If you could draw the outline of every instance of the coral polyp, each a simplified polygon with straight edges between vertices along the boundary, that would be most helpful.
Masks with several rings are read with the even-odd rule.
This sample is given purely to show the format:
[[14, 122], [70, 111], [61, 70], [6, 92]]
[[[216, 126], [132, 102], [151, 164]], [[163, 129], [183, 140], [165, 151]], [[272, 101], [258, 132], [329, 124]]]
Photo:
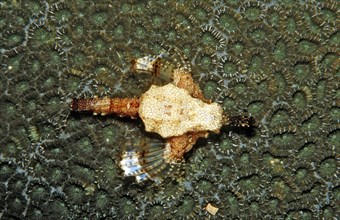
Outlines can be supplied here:
[[[319, 0], [297, 1], [287, 0], [163, 1], [107, 1], [84, 1], [27, 0], [23, 1], [1, 1], [0, 20], [0, 119], [0, 218], [7, 219], [157, 219], [247, 219], [339, 219], [339, 127], [340, 118], [339, 55], [339, 2], [334, 0]], [[256, 128], [222, 126], [218, 134], [210, 130], [207, 138], [187, 134], [185, 139], [168, 137], [146, 131], [156, 130], [143, 121], [149, 114], [132, 114], [134, 119], [112, 115], [104, 106], [109, 101], [103, 97], [115, 98], [119, 110], [135, 110], [140, 107], [139, 98], [152, 88], [158, 88], [173, 82], [173, 72], [179, 69], [190, 74], [202, 93], [192, 95], [206, 103], [214, 102], [238, 125], [244, 124], [244, 117], [230, 117], [237, 115], [256, 118]], [[106, 115], [98, 116], [69, 110], [72, 103], [74, 109], [86, 106]], [[172, 151], [172, 159], [167, 158], [168, 142], [190, 144]], [[147, 105], [153, 110], [157, 105]], [[133, 102], [125, 101], [135, 97]]]

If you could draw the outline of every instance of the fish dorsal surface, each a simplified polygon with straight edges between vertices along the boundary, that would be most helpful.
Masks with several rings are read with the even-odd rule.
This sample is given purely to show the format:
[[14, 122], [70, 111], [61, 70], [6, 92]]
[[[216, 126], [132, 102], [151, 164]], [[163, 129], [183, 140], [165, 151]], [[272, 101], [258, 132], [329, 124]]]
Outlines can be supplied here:
[[156, 132], [164, 138], [179, 136], [188, 132], [211, 131], [217, 131], [221, 128], [223, 121], [222, 123], [223, 108], [216, 103], [206, 103], [199, 99], [192, 97], [187, 90], [178, 87], [172, 84], [168, 84], [164, 86], [160, 86], [152, 85], [149, 90], [142, 95], [138, 113], [140, 118], [142, 119], [145, 125], [145, 130], [149, 132]]

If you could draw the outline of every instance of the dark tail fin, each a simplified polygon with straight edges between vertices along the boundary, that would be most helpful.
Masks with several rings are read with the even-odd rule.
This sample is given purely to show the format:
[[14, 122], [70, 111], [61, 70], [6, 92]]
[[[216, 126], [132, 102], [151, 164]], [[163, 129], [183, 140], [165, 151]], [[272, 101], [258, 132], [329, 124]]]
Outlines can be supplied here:
[[256, 127], [256, 120], [251, 116], [244, 116], [240, 115], [238, 116], [229, 116], [227, 120], [229, 125], [231, 126], [247, 128], [252, 127]]

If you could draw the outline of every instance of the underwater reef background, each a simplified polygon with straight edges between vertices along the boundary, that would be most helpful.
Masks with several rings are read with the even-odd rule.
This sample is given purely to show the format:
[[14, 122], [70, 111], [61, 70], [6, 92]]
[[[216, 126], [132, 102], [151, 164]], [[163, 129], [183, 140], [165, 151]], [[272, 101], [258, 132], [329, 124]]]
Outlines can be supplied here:
[[[339, 1], [329, 0], [202, 1], [164, 1], [101, 1], [5, 0], [0, 2], [0, 51], [1, 55], [0, 102], [0, 219], [95, 219], [99, 218], [144, 219], [339, 219], [340, 188], [339, 183], [340, 122], [339, 23]], [[137, 76], [130, 73], [130, 60], [149, 55], [156, 55], [174, 48], [178, 52], [168, 55], [182, 57], [191, 65], [193, 77], [200, 85], [206, 97], [222, 104], [225, 112], [234, 115], [242, 114], [251, 115], [257, 120], [259, 126], [250, 133], [229, 128], [198, 143], [187, 155], [179, 171], [171, 174], [159, 185], [148, 183], [139, 185], [122, 177], [122, 172], [118, 166], [121, 148], [128, 141], [141, 139], [146, 136], [141, 122], [107, 116], [103, 117], [70, 113], [69, 106], [71, 98], [99, 96], [125, 97], [138, 96], [153, 82], [150, 76], [144, 75]], [[205, 210], [208, 202], [219, 209], [215, 216]]]

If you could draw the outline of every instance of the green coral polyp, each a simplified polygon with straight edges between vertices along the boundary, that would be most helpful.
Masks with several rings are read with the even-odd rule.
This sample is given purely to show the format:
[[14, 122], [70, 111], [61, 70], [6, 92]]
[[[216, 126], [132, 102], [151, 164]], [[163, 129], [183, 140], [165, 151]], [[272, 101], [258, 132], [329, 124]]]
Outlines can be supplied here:
[[281, 41], [279, 41], [275, 46], [273, 53], [274, 54], [274, 58], [276, 61], [280, 61], [286, 58], [286, 55], [287, 47], [285, 43]]
[[94, 47], [95, 52], [99, 53], [107, 48], [107, 46], [105, 42], [101, 39], [97, 39], [99, 40], [95, 40], [93, 44], [93, 49]]
[[7, 142], [6, 149], [4, 152], [6, 156], [13, 156], [17, 153], [19, 149], [17, 149], [17, 147], [15, 143], [16, 142], [9, 142], [8, 144]]
[[302, 126], [302, 130], [309, 133], [310, 132], [314, 132], [318, 130], [321, 126], [322, 125], [322, 121], [316, 116], [318, 115], [313, 115], [311, 118], [304, 122]]
[[208, 67], [212, 64], [212, 58], [208, 56], [203, 56], [205, 57], [202, 57], [201, 61], [201, 65], [202, 65], [207, 68]]
[[18, 72], [22, 69], [19, 69], [23, 66], [19, 66], [23, 63], [21, 62], [22, 56], [18, 55], [15, 56], [10, 58], [9, 57], [8, 63], [7, 65], [9, 70], [11, 71], [9, 72]]
[[79, 38], [85, 34], [85, 29], [83, 24], [77, 24], [72, 31], [74, 37], [79, 37]]
[[77, 91], [80, 85], [80, 81], [81, 81], [79, 77], [75, 76], [69, 76], [67, 83], [66, 81], [66, 86], [71, 89], [73, 90], [71, 91]]
[[323, 57], [321, 62], [323, 66], [327, 68], [331, 68], [334, 63], [338, 58], [339, 57], [335, 54], [333, 53], [329, 53], [327, 54]]
[[259, 217], [261, 214], [261, 208], [257, 202], [252, 202], [249, 208], [248, 212], [251, 217]]
[[19, 198], [14, 198], [12, 202], [9, 205], [10, 210], [11, 210], [13, 215], [19, 217], [23, 211], [24, 207], [24, 205], [23, 201]]
[[101, 133], [103, 141], [111, 144], [115, 141], [118, 135], [118, 130], [115, 125], [112, 125], [105, 127], [102, 131]]
[[206, 45], [210, 50], [210, 48], [214, 48], [217, 47], [218, 43], [217, 39], [210, 33], [209, 32], [205, 32], [202, 36], [201, 38], [203, 45]]
[[124, 37], [124, 29], [123, 25], [120, 25], [116, 26], [113, 30], [113, 35], [116, 37], [120, 38]]
[[56, 51], [53, 51], [49, 53], [49, 59], [48, 63], [52, 66], [59, 67], [59, 69], [61, 65], [62, 66], [64, 62], [63, 63], [62, 58], [60, 54]]
[[262, 13], [260, 8], [252, 7], [245, 9], [245, 14], [244, 16], [250, 21], [257, 21], [261, 19]]
[[234, 86], [234, 90], [239, 94], [242, 95], [240, 94], [245, 94], [247, 87], [244, 83], [238, 83], [238, 84]]
[[131, 13], [132, 11], [132, 6], [129, 4], [123, 4], [121, 7], [121, 11], [124, 13]]
[[95, 13], [92, 17], [92, 21], [95, 26], [101, 26], [105, 24], [109, 16], [108, 15], [106, 12], [97, 12], [99, 13]]
[[94, 180], [94, 172], [90, 169], [86, 167], [84, 167], [76, 166], [74, 170], [74, 176], [78, 178], [82, 181], [84, 181], [88, 184], [92, 183]]
[[59, 97], [49, 97], [49, 100], [46, 107], [47, 111], [47, 112], [51, 113], [55, 113], [59, 111], [60, 111], [60, 105], [61, 101]]
[[[49, 77], [45, 79], [44, 80], [43, 86], [46, 88], [52, 89], [56, 84], [56, 79], [53, 77]], [[59, 97], [56, 99], [58, 99], [60, 103], [60, 101]]]
[[137, 26], [136, 29], [136, 37], [139, 38], [144, 39], [146, 37], [147, 31], [144, 27], [140, 26]]
[[0, 172], [1, 176], [0, 174], [0, 179], [4, 181], [11, 175], [13, 171], [10, 166], [9, 166], [5, 164], [1, 164]]
[[238, 215], [241, 210], [241, 208], [238, 201], [236, 197], [232, 195], [227, 195], [227, 197], [225, 199], [226, 205], [228, 210], [227, 211], [230, 215], [230, 216], [234, 217], [238, 216]]
[[255, 42], [259, 44], [263, 43], [267, 36], [266, 37], [266, 32], [260, 28], [256, 29], [251, 33], [251, 35]]
[[22, 36], [19, 34], [13, 34], [9, 36], [6, 43], [6, 46], [10, 48], [13, 47], [19, 46], [23, 41], [24, 40], [24, 36]]
[[103, 211], [104, 210], [109, 206], [110, 202], [110, 200], [108, 196], [105, 192], [99, 192], [96, 197], [96, 208]]
[[121, 207], [120, 211], [122, 215], [122, 217], [125, 216], [133, 216], [137, 212], [134, 202], [129, 198], [124, 198], [122, 199], [121, 199], [120, 203], [120, 207]]
[[70, 11], [68, 10], [62, 9], [64, 10], [60, 10], [56, 12], [54, 12], [54, 16], [56, 21], [60, 23], [63, 23], [68, 21], [71, 17], [72, 16]]
[[163, 20], [161, 16], [159, 15], [154, 15], [152, 19], [152, 23], [153, 27], [158, 28], [160, 28], [162, 24]]
[[160, 205], [156, 205], [152, 207], [150, 211], [148, 216], [150, 217], [148, 218], [159, 218], [164, 217], [164, 211], [163, 213], [164, 207]]
[[226, 31], [231, 32], [237, 30], [238, 23], [237, 22], [235, 19], [227, 14], [222, 14], [219, 19], [219, 23]]
[[211, 182], [204, 180], [200, 181], [199, 181], [197, 186], [198, 190], [200, 190], [203, 192], [201, 193], [207, 194], [212, 190], [214, 189], [214, 185]]
[[262, 73], [264, 64], [263, 66], [264, 61], [262, 57], [257, 55], [253, 56], [250, 62], [248, 69], [249, 74], [254, 74], [258, 75], [258, 74]]
[[279, 123], [284, 123], [290, 120], [290, 117], [288, 113], [284, 110], [279, 110], [272, 116], [271, 123], [272, 125], [281, 124]]
[[255, 191], [260, 191], [261, 187], [260, 180], [258, 176], [254, 175], [249, 177], [243, 178], [238, 181], [238, 185], [240, 186], [240, 190], [242, 194], [247, 195], [247, 194], [256, 195]]
[[334, 178], [332, 177], [335, 173], [336, 175], [338, 164], [337, 166], [337, 162], [334, 158], [331, 158], [327, 159], [320, 164], [320, 169], [319, 174], [325, 179]]
[[167, 37], [169, 40], [170, 41], [175, 41], [176, 40], [178, 35], [176, 31], [174, 30], [170, 30], [167, 35]]
[[84, 195], [84, 190], [79, 187], [75, 186], [70, 186], [66, 193], [67, 198], [69, 198], [70, 199], [72, 203], [78, 204], [82, 204]]
[[313, 53], [316, 49], [317, 48], [317, 44], [314, 43], [310, 41], [306, 40], [301, 40], [298, 44], [298, 51], [304, 54], [309, 54]]
[[34, 208], [30, 216], [29, 214], [29, 218], [30, 217], [33, 219], [40, 220], [44, 219], [44, 215], [42, 211], [42, 210], [35, 208]]
[[193, 15], [198, 21], [203, 22], [208, 20], [208, 15], [209, 13], [205, 10], [202, 8], [198, 8], [200, 7], [196, 8], [193, 11]]
[[301, 150], [299, 152], [298, 157], [301, 161], [304, 157], [304, 160], [309, 161], [310, 161], [314, 160], [315, 159], [313, 158], [317, 156], [315, 152], [317, 152], [317, 147], [316, 145], [312, 143], [307, 143], [309, 144], [305, 144]]
[[57, 218], [68, 218], [69, 216], [69, 211], [68, 209], [63, 202], [57, 201], [52, 201], [49, 206], [49, 211], [50, 215], [55, 216]]
[[277, 26], [279, 26], [280, 18], [282, 15], [280, 15], [276, 12], [274, 12], [270, 14], [268, 19], [271, 26], [279, 27]]
[[226, 151], [231, 150], [232, 152], [233, 148], [233, 143], [231, 139], [229, 138], [225, 138], [220, 142], [219, 147], [223, 152], [228, 152]]
[[231, 45], [230, 49], [233, 51], [234, 51], [235, 54], [240, 54], [244, 51], [245, 45], [240, 42], [238, 42], [236, 43], [232, 45]]
[[51, 181], [56, 183], [61, 181], [62, 180], [64, 175], [62, 171], [59, 169], [57, 168], [53, 168], [55, 169], [51, 169], [53, 170], [49, 173], [47, 179], [48, 177]]
[[33, 60], [31, 64], [31, 68], [33, 72], [37, 72], [37, 71], [41, 70], [42, 66], [42, 65], [41, 61], [37, 60]]
[[323, 8], [321, 11], [321, 16], [324, 17], [320, 20], [324, 21], [331, 22], [336, 22], [337, 17], [336, 13], [335, 13], [332, 11], [328, 9]]
[[80, 144], [77, 146], [80, 146], [80, 150], [84, 153], [86, 154], [90, 154], [93, 150], [93, 146], [90, 139], [91, 138], [85, 137], [81, 139], [76, 143]]
[[194, 210], [195, 210], [195, 203], [194, 199], [189, 196], [186, 196], [185, 198], [179, 206], [177, 210], [176, 211], [177, 216], [188, 216], [192, 215]]
[[106, 159], [103, 164], [102, 167], [102, 171], [106, 178], [111, 179], [111, 177], [117, 175], [118, 171], [117, 168], [117, 164], [116, 166], [115, 162], [110, 159]]
[[55, 39], [55, 37], [51, 31], [46, 30], [43, 28], [39, 28], [33, 32], [35, 33], [31, 34], [33, 35], [35, 42], [36, 43], [38, 47], [43, 46], [49, 45], [54, 43]]
[[238, 68], [236, 64], [231, 62], [226, 62], [223, 66], [223, 72], [226, 74], [235, 74], [233, 73], [237, 72]]
[[30, 87], [29, 82], [25, 81], [21, 81], [23, 82], [18, 82], [15, 87], [16, 87], [16, 90], [17, 94], [21, 95], [30, 89]]
[[42, 200], [46, 200], [47, 193], [45, 189], [41, 187], [37, 187], [33, 189], [32, 192], [32, 197], [34, 200], [34, 202], [41, 202]]
[[230, 98], [226, 97], [223, 101], [223, 105], [222, 103], [223, 109], [227, 110], [226, 109], [230, 110], [232, 109], [236, 109], [236, 101]]
[[10, 102], [5, 102], [1, 108], [3, 109], [0, 110], [1, 112], [1, 114], [3, 118], [8, 117], [14, 117], [16, 115], [17, 109], [16, 105], [14, 103]]
[[272, 187], [271, 191], [273, 196], [274, 196], [280, 200], [282, 200], [286, 198], [286, 196], [288, 196], [290, 192], [290, 189], [285, 182], [279, 179], [277, 179], [272, 183]]
[[240, 157], [240, 162], [242, 166], [248, 166], [246, 165], [250, 163], [250, 159], [248, 154], [242, 154], [241, 159]]
[[297, 28], [296, 22], [294, 18], [290, 17], [287, 19], [286, 26], [286, 31], [290, 34], [296, 33], [295, 32]]
[[219, 87], [218, 83], [217, 83], [213, 81], [209, 81], [204, 85], [203, 92], [205, 96], [206, 97], [210, 99], [211, 99], [215, 96], [214, 95], [217, 91]]
[[39, 2], [34, 0], [29, 0], [31, 1], [27, 1], [26, 0], [25, 5], [28, 9], [32, 15], [38, 15], [42, 10], [43, 12], [43, 8], [42, 6]]
[[73, 60], [72, 61], [74, 62], [75, 66], [82, 66], [86, 64], [87, 59], [84, 53], [78, 53], [73, 56]]
[[249, 112], [250, 112], [255, 115], [261, 112], [262, 112], [263, 109], [265, 104], [261, 101], [257, 101], [250, 103], [248, 106]]
[[298, 92], [294, 94], [293, 97], [293, 101], [292, 99], [293, 104], [298, 108], [296, 109], [302, 109], [306, 107], [307, 105], [307, 101], [305, 96], [304, 93], [300, 92]]
[[310, 64], [307, 63], [303, 64], [305, 63], [300, 63], [294, 66], [295, 77], [297, 78], [297, 79], [301, 81], [307, 79], [308, 76], [311, 71], [312, 68]]
[[333, 121], [338, 121], [339, 123], [340, 119], [340, 108], [338, 107], [333, 107], [331, 110], [330, 114], [331, 118]]
[[272, 210], [273, 212], [273, 213], [277, 214], [276, 212], [280, 207], [281, 206], [279, 200], [277, 199], [272, 199], [268, 202], [268, 206], [269, 210]]

